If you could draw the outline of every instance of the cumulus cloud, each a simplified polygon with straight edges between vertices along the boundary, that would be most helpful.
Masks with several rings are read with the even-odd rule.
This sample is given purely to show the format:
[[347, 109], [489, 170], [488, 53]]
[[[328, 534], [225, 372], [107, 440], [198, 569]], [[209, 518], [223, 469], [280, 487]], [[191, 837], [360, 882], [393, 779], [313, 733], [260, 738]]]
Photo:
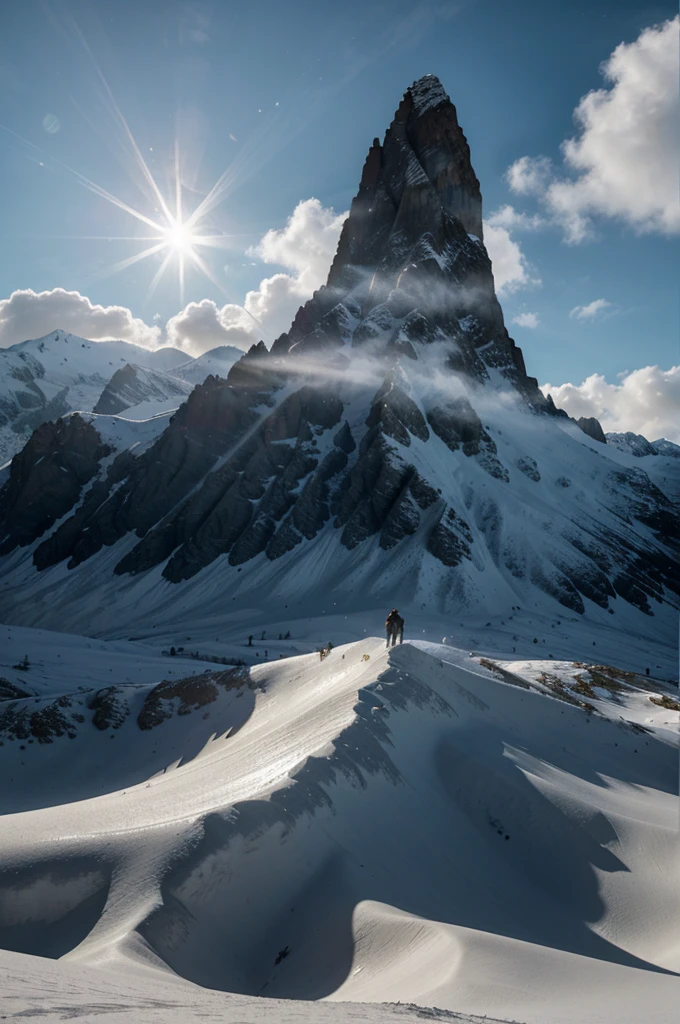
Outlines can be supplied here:
[[347, 213], [336, 214], [332, 208], [326, 208], [314, 197], [298, 204], [283, 228], [270, 230], [246, 254], [265, 263], [281, 266], [288, 270], [263, 279], [258, 288], [247, 293], [243, 306], [228, 304], [220, 308], [210, 300], [190, 304], [166, 324], [169, 342], [196, 354], [220, 344], [231, 344], [246, 348], [262, 338], [269, 344], [289, 327], [298, 309], [325, 281]]
[[241, 307], [229, 305], [220, 308], [213, 300], [204, 299], [199, 302], [190, 302], [184, 309], [169, 320], [166, 325], [168, 343], [175, 347], [187, 350], [191, 355], [197, 355], [221, 345], [230, 345], [245, 349], [258, 340], [256, 334], [256, 325]]
[[513, 317], [512, 322], [513, 323], [521, 327], [532, 329], [536, 328], [540, 322], [538, 314], [533, 312], [522, 312]]
[[496, 290], [499, 296], [508, 295], [522, 288], [540, 285], [540, 278], [534, 277], [526, 257], [518, 241], [512, 237], [508, 228], [497, 223], [491, 218], [484, 222], [484, 243], [491, 259]]
[[678, 39], [680, 16], [664, 23], [644, 29], [634, 43], [621, 43], [600, 68], [608, 86], [584, 95], [573, 113], [579, 134], [562, 143], [563, 167], [560, 172], [554, 171], [546, 157], [522, 157], [509, 168], [506, 176], [511, 188], [519, 194], [539, 194], [552, 216], [563, 226], [567, 242], [578, 243], [591, 236], [594, 216], [619, 219], [641, 232], [655, 232], [667, 235], [680, 234], [680, 208], [677, 171], [680, 158], [680, 141], [677, 128], [680, 113]]
[[513, 163], [506, 172], [506, 179], [511, 190], [517, 194], [524, 195], [533, 195], [542, 193], [553, 175], [552, 161], [547, 157], [542, 156], [538, 157], [523, 156]]
[[134, 317], [129, 309], [119, 306], [103, 306], [92, 303], [90, 299], [76, 291], [67, 291], [61, 288], [55, 288], [50, 291], [36, 292], [31, 289], [15, 290], [8, 299], [0, 300], [0, 347], [6, 347], [25, 340], [45, 336], [57, 328], [93, 340], [123, 340], [151, 348], [159, 345], [161, 334], [160, 328], [150, 326], [140, 319]]
[[551, 395], [556, 405], [575, 418], [582, 416], [594, 416], [599, 419], [605, 431], [631, 431], [642, 434], [651, 441], [663, 436], [680, 444], [680, 422], [677, 415], [680, 404], [680, 365], [664, 371], [657, 366], [649, 366], [620, 375], [618, 383], [610, 385], [602, 375], [593, 374], [579, 385], [568, 383], [560, 385], [546, 384], [542, 386], [543, 393]]
[[579, 320], [591, 320], [597, 317], [608, 308], [612, 305], [609, 301], [603, 298], [599, 298], [583, 306], [577, 306], [572, 309], [569, 314], [570, 318], [575, 318]]
[[538, 214], [530, 214], [518, 210], [510, 204], [506, 204], [493, 213], [487, 218], [486, 223], [496, 227], [503, 227], [509, 230], [536, 230], [546, 225], [545, 219]]

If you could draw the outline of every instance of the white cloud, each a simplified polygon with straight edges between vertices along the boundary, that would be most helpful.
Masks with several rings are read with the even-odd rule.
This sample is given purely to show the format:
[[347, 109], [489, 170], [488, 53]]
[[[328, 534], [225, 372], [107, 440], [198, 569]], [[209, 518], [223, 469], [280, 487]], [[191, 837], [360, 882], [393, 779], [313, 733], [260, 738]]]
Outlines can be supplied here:
[[545, 219], [538, 214], [529, 214], [518, 210], [510, 204], [507, 204], [493, 213], [486, 219], [486, 223], [496, 227], [503, 227], [509, 230], [536, 230], [546, 225]]
[[577, 306], [572, 309], [569, 314], [569, 318], [575, 318], [579, 320], [591, 320], [595, 318], [606, 309], [612, 305], [609, 301], [603, 298], [599, 298], [583, 306]]
[[166, 328], [170, 342], [196, 354], [220, 344], [233, 344], [245, 348], [261, 339], [270, 344], [289, 327], [298, 309], [325, 281], [336, 250], [341, 228], [348, 213], [336, 214], [332, 208], [325, 208], [315, 197], [299, 203], [283, 228], [268, 230], [258, 244], [249, 249], [247, 255], [256, 257], [266, 263], [285, 267], [290, 273], [277, 273], [261, 281], [258, 288], [247, 293], [242, 307], [230, 303], [220, 308], [210, 300], [190, 304], [168, 322]]
[[259, 243], [249, 250], [249, 255], [253, 255], [270, 264], [277, 264], [293, 270], [313, 288], [324, 282], [336, 250], [341, 229], [348, 213], [336, 214], [332, 208], [324, 208], [318, 199], [311, 198], [298, 204], [283, 229], [268, 230]]
[[15, 290], [8, 299], [0, 300], [0, 347], [6, 347], [25, 340], [45, 336], [57, 328], [93, 340], [123, 340], [154, 349], [159, 344], [161, 335], [160, 327], [150, 326], [140, 319], [134, 317], [129, 309], [119, 306], [103, 306], [92, 303], [90, 299], [76, 291], [67, 291], [61, 288], [55, 288], [50, 291], [36, 292], [31, 289]]
[[495, 224], [491, 219], [484, 222], [484, 242], [491, 259], [496, 290], [499, 296], [506, 295], [526, 287], [540, 285], [540, 279], [532, 276], [532, 272], [519, 243], [510, 236], [509, 228]]
[[533, 312], [523, 312], [516, 315], [512, 320], [513, 323], [521, 327], [532, 329], [537, 328], [540, 322], [538, 314]]
[[680, 404], [680, 365], [663, 371], [657, 366], [648, 366], [619, 376], [618, 384], [610, 384], [600, 374], [593, 374], [580, 385], [568, 383], [557, 386], [548, 383], [542, 386], [543, 393], [551, 395], [556, 405], [575, 418], [582, 416], [594, 416], [599, 419], [605, 431], [631, 431], [642, 434], [650, 440], [663, 436], [680, 443], [680, 422], [677, 415]]
[[575, 244], [592, 235], [592, 217], [599, 216], [620, 219], [640, 232], [655, 232], [667, 235], [680, 233], [680, 202], [678, 196], [678, 166], [680, 159], [680, 142], [677, 127], [680, 114], [678, 40], [680, 16], [643, 30], [635, 42], [620, 44], [600, 68], [608, 86], [584, 95], [573, 113], [579, 133], [562, 144], [563, 166], [562, 175], [552, 173], [546, 158], [523, 157], [511, 166], [506, 175], [511, 188], [521, 194], [540, 194], [551, 214], [564, 228], [566, 240]]
[[199, 302], [191, 302], [184, 309], [169, 320], [165, 326], [169, 345], [187, 350], [191, 355], [197, 355], [221, 345], [230, 345], [246, 349], [258, 340], [257, 333], [257, 326], [241, 307], [229, 305], [220, 308], [213, 300], [204, 299]]
[[512, 192], [522, 195], [532, 195], [542, 193], [553, 174], [552, 162], [547, 156], [535, 157], [523, 156], [513, 163], [506, 172], [506, 179]]

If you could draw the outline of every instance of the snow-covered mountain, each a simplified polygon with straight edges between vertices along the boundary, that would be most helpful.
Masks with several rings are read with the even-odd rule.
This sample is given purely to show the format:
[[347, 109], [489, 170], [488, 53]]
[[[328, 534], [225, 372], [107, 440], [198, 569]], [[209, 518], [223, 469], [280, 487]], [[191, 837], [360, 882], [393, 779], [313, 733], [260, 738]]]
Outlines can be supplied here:
[[116, 371], [102, 392], [92, 411], [97, 413], [114, 415], [147, 402], [162, 403], [170, 401], [170, 407], [176, 407], [192, 391], [192, 386], [181, 378], [158, 370], [127, 363]]
[[193, 385], [202, 383], [209, 375], [226, 377], [232, 365], [243, 356], [243, 351], [233, 346], [219, 346], [174, 368], [172, 372], [175, 376], [179, 377]]
[[91, 411], [114, 373], [128, 363], [154, 368], [158, 360], [164, 365], [168, 365], [169, 353], [175, 353], [184, 364], [187, 354], [165, 348], [157, 353], [124, 341], [94, 342], [56, 329], [45, 337], [16, 344], [0, 351], [0, 465], [22, 448], [33, 430], [41, 424], [73, 411]]
[[680, 446], [664, 438], [659, 439], [653, 442], [648, 441], [643, 435], [630, 432], [610, 432], [606, 434], [606, 443], [622, 451], [628, 453], [639, 458], [650, 455], [659, 455], [679, 458], [680, 454]]
[[652, 446], [654, 447], [656, 454], [663, 456], [668, 456], [674, 458], [680, 458], [680, 445], [665, 438], [660, 438], [652, 442]]
[[22, 448], [36, 427], [73, 411], [87, 412], [94, 410], [110, 413], [142, 405], [135, 415], [153, 415], [179, 404], [195, 384], [202, 382], [210, 373], [226, 375], [230, 367], [243, 353], [236, 348], [221, 346], [196, 359], [173, 347], [151, 350], [123, 341], [94, 342], [56, 329], [45, 337], [20, 343], [0, 351], [0, 466]]
[[[157, 616], [169, 599], [198, 614], [213, 588], [233, 601], [266, 608], [285, 602], [306, 614], [323, 599], [343, 608], [399, 602], [445, 614], [473, 611], [493, 616], [517, 604], [607, 622], [613, 614], [621, 629], [638, 628], [667, 641], [678, 596], [677, 540], [680, 530], [677, 503], [631, 457], [585, 432], [543, 396], [504, 324], [482, 235], [481, 194], [454, 108], [437, 79], [429, 76], [408, 89], [382, 144], [374, 141], [327, 280], [270, 350], [256, 345], [222, 379], [212, 376], [196, 387], [151, 448], [137, 458], [123, 454], [105, 469], [94, 422], [62, 427], [58, 446], [28, 443], [0, 494], [3, 554], [26, 548], [8, 560], [2, 614], [23, 621], [58, 626], [93, 614], [83, 583], [95, 580], [106, 596], [98, 629]], [[67, 456], [73, 444], [89, 453], [79, 478]], [[43, 492], [39, 516], [26, 497]]]

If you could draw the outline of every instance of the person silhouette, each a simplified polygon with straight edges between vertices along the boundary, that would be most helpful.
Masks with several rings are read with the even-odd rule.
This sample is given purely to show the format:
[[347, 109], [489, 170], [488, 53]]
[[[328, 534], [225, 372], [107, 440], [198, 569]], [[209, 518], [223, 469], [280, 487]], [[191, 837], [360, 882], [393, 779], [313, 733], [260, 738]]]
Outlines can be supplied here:
[[394, 646], [398, 641], [401, 645], [403, 641], [404, 620], [399, 614], [397, 609], [394, 607], [387, 617], [386, 622], [386, 630], [387, 640], [386, 647]]

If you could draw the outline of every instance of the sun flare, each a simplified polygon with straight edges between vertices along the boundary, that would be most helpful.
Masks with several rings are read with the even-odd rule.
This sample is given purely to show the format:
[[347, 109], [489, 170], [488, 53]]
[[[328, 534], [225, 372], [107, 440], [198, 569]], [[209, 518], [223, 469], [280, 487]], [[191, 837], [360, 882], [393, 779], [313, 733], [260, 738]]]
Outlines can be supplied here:
[[191, 251], [196, 239], [188, 225], [178, 222], [174, 222], [164, 231], [167, 247], [179, 253], [187, 254]]

